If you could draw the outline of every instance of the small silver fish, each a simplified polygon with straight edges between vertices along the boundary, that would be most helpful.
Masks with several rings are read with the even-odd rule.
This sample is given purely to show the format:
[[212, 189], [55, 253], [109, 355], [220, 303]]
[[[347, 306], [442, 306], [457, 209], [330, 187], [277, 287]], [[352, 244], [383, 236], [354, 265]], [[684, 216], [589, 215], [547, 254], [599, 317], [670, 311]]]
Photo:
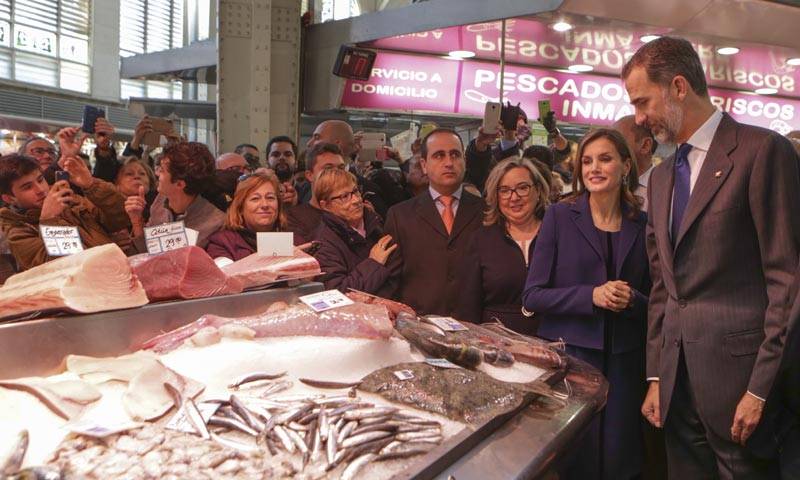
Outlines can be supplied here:
[[392, 407], [375, 407], [371, 408], [364, 408], [348, 411], [344, 413], [344, 418], [347, 420], [361, 420], [369, 418], [386, 416], [396, 413], [399, 409]]
[[235, 380], [232, 384], [228, 385], [228, 388], [237, 389], [245, 384], [263, 380], [274, 380], [285, 376], [287, 372], [283, 372], [276, 374], [272, 374], [264, 372], [254, 372], [245, 375]]
[[4, 458], [0, 458], [0, 476], [10, 475], [16, 473], [22, 465], [26, 454], [29, 443], [29, 434], [28, 430], [22, 430], [17, 435], [16, 440], [8, 451]]
[[210, 433], [210, 438], [217, 443], [226, 447], [245, 453], [249, 454], [258, 452], [260, 450], [253, 445], [241, 442], [231, 439], [223, 437], [214, 433]]
[[319, 414], [319, 423], [320, 435], [324, 438], [328, 438], [329, 429], [329, 425], [327, 412], [325, 406], [321, 406]]
[[361, 469], [378, 456], [373, 453], [368, 453], [357, 458], [350, 463], [344, 471], [341, 476], [341, 480], [353, 480]]
[[266, 398], [289, 389], [293, 386], [293, 382], [289, 381], [282, 381], [280, 382], [270, 383], [261, 393], [261, 398]]
[[373, 431], [351, 436], [349, 438], [345, 439], [341, 446], [344, 448], [348, 448], [356, 446], [368, 442], [384, 438], [393, 434], [387, 431]]
[[358, 425], [358, 422], [354, 421], [350, 421], [341, 429], [337, 439], [337, 442], [341, 444], [350, 434], [354, 432]]
[[322, 446], [322, 440], [318, 426], [318, 423], [315, 422], [313, 428], [314, 437], [313, 438], [313, 445], [311, 455], [312, 460], [315, 460], [320, 454]]
[[312, 379], [300, 378], [299, 380], [300, 382], [312, 387], [324, 389], [345, 389], [349, 388], [356, 387], [361, 384], [361, 380], [354, 382], [337, 382], [317, 380]]
[[265, 423], [256, 417], [248, 408], [241, 399], [234, 394], [231, 394], [230, 398], [230, 402], [233, 409], [245, 422], [248, 425], [257, 431], [262, 431], [265, 427]]
[[403, 442], [405, 442], [423, 439], [428, 439], [434, 437], [441, 438], [441, 432], [422, 431], [424, 432], [410, 432], [400, 433], [395, 436], [396, 440]]
[[287, 428], [284, 430], [292, 441], [298, 448], [303, 454], [308, 453], [309, 450], [307, 445], [297, 432], [291, 429]]
[[237, 430], [252, 436], [256, 437], [258, 436], [258, 432], [240, 420], [227, 417], [223, 417], [218, 415], [214, 415], [209, 420], [208, 424], [214, 426], [221, 426], [233, 430]]
[[294, 453], [296, 450], [295, 446], [286, 430], [280, 425], [276, 425], [273, 430], [275, 432], [284, 448], [290, 453]]
[[187, 398], [183, 404], [183, 408], [189, 420], [201, 438], [206, 439], [210, 439], [210, 433], [207, 428], [206, 423], [193, 400], [191, 398]]
[[329, 428], [328, 431], [326, 443], [326, 447], [327, 461], [329, 465], [333, 464], [335, 460], [338, 446], [337, 441], [337, 433], [334, 426], [334, 428]]

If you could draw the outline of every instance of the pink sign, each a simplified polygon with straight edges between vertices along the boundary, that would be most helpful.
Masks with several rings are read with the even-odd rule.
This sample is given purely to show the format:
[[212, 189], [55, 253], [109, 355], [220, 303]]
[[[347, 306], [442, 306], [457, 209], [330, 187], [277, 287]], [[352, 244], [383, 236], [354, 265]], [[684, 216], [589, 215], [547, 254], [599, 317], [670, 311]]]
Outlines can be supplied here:
[[[617, 76], [625, 63], [643, 43], [640, 38], [646, 34], [667, 33], [658, 29], [637, 31], [631, 29], [594, 27], [578, 25], [566, 32], [556, 32], [546, 23], [530, 19], [509, 19], [506, 23], [507, 32], [505, 49], [507, 62], [526, 65], [561, 68], [576, 64], [593, 66], [595, 72]], [[697, 50], [707, 74], [709, 85], [742, 90], [753, 90], [764, 87], [776, 88], [782, 95], [800, 97], [800, 73], [797, 68], [786, 64], [786, 59], [797, 54], [786, 49], [777, 47], [759, 47], [739, 45], [740, 53], [730, 56], [718, 55], [715, 45], [690, 38]], [[452, 50], [467, 50], [475, 52], [477, 59], [499, 60], [500, 52], [501, 22], [491, 22], [437, 30], [377, 40], [367, 45], [377, 48], [446, 55]]]
[[[379, 53], [373, 75], [369, 82], [347, 81], [341, 107], [377, 110], [404, 111], [456, 114], [479, 117], [483, 115], [485, 101], [499, 101], [500, 74], [497, 63], [474, 61], [458, 62], [426, 56]], [[545, 69], [510, 65], [506, 69], [504, 79], [504, 101], [519, 103], [532, 119], [537, 115], [539, 100], [547, 99], [551, 101], [551, 107], [561, 120], [579, 124], [606, 125], [623, 116], [632, 114], [633, 110], [621, 81], [617, 78], [590, 74], [576, 74]], [[710, 89], [711, 101], [720, 109], [730, 114], [739, 121], [772, 129], [781, 133], [800, 128], [800, 101], [774, 97], [753, 95], [722, 89]]]
[[452, 110], [456, 96], [460, 65], [456, 62], [432, 57], [425, 57], [381, 52], [377, 56], [370, 80], [366, 82], [347, 80], [342, 99], [342, 105], [354, 108], [371, 109], [377, 104], [381, 105], [380, 109], [393, 110], [444, 112]]

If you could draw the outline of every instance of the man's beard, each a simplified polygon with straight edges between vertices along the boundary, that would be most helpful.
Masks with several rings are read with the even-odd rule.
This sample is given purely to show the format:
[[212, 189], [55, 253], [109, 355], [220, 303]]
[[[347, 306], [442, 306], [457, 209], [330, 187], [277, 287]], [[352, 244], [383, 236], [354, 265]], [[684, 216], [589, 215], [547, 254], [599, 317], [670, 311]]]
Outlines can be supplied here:
[[285, 162], [281, 161], [274, 165], [274, 170], [278, 179], [282, 182], [289, 181], [287, 180], [291, 179], [294, 173], [294, 170], [291, 165]]
[[677, 102], [670, 98], [669, 93], [665, 91], [664, 97], [665, 113], [663, 121], [663, 126], [653, 133], [657, 141], [661, 144], [674, 144], [681, 129], [683, 120], [683, 114], [680, 107]]

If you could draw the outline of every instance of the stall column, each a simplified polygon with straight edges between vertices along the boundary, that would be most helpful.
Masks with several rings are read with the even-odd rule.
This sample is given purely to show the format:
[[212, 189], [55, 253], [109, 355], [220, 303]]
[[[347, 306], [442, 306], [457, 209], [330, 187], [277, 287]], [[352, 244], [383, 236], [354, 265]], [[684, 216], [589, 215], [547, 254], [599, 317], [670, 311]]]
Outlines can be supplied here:
[[230, 152], [240, 143], [251, 143], [262, 149], [271, 136], [281, 134], [297, 137], [298, 131], [299, 62], [300, 48], [300, 2], [293, 0], [219, 0], [217, 91], [218, 152]]

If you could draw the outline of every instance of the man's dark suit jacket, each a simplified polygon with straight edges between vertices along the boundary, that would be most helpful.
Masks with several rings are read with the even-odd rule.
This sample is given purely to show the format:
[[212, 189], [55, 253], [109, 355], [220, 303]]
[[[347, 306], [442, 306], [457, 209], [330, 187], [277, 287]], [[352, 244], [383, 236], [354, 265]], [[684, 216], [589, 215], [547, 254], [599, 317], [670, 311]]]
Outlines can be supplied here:
[[698, 410], [716, 435], [728, 439], [737, 403], [747, 391], [765, 399], [770, 391], [781, 359], [787, 310], [791, 305], [790, 290], [797, 265], [800, 237], [800, 175], [797, 156], [790, 143], [775, 132], [738, 123], [725, 113], [711, 144], [688, 203], [674, 246], [670, 238], [670, 211], [674, 177], [674, 156], [653, 169], [649, 187], [647, 247], [653, 284], [650, 297], [647, 360], [647, 377], [660, 377], [660, 404], [662, 421], [668, 417], [682, 344], [689, 379]]
[[396, 287], [394, 298], [409, 305], [421, 314], [454, 315], [459, 297], [459, 281], [456, 274], [459, 262], [465, 258], [472, 234], [482, 223], [483, 200], [463, 190], [456, 214], [452, 231], [449, 236], [429, 191], [394, 206], [388, 212], [384, 230], [399, 246], [391, 256], [388, 263]]

